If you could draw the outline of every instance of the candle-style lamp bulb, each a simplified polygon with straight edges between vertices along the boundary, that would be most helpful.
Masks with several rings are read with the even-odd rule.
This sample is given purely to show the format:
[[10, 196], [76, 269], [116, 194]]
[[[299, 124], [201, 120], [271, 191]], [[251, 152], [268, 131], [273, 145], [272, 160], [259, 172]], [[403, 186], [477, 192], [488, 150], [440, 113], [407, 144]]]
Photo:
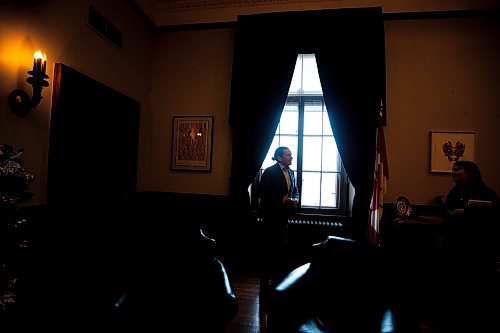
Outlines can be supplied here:
[[41, 73], [45, 74], [46, 60], [46, 55], [39, 50], [34, 53], [34, 64], [33, 71], [36, 75], [36, 73]]

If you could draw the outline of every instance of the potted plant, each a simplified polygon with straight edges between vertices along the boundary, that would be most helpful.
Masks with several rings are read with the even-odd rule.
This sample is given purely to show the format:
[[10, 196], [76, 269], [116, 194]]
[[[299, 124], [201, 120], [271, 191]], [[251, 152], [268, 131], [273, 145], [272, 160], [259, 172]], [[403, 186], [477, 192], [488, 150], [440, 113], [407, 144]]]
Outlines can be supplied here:
[[29, 200], [33, 194], [26, 191], [29, 185], [34, 179], [34, 175], [30, 172], [24, 169], [24, 163], [22, 159], [23, 149], [14, 150], [12, 146], [7, 144], [0, 144], [0, 207], [15, 207], [19, 202]]
[[18, 272], [13, 271], [11, 267], [15, 251], [12, 248], [22, 247], [28, 243], [13, 241], [13, 231], [24, 223], [24, 219], [19, 218], [17, 212], [17, 203], [29, 200], [33, 194], [27, 191], [29, 184], [35, 179], [32, 173], [24, 169], [24, 163], [22, 159], [23, 150], [14, 150], [12, 146], [7, 144], [0, 144], [0, 314], [6, 313], [15, 302], [16, 297], [15, 286], [19, 276]]

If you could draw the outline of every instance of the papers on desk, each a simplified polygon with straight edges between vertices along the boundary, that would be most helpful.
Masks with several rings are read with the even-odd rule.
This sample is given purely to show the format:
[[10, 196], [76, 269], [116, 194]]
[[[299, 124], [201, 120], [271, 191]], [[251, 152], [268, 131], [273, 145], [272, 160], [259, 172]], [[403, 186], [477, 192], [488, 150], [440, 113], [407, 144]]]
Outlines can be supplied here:
[[490, 207], [493, 205], [492, 201], [488, 200], [478, 200], [472, 199], [467, 201], [467, 207]]

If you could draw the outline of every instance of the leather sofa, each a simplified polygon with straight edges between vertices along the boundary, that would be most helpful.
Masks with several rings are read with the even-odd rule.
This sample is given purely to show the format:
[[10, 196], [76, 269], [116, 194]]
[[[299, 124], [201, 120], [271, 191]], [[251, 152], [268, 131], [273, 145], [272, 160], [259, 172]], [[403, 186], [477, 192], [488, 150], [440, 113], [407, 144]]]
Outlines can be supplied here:
[[163, 241], [149, 245], [147, 250], [141, 252], [142, 259], [135, 262], [129, 268], [129, 278], [122, 292], [116, 294], [113, 304], [113, 327], [120, 330], [133, 328], [143, 330], [147, 329], [177, 332], [223, 332], [227, 322], [234, 318], [238, 310], [238, 301], [223, 263], [214, 253], [215, 241], [207, 237], [201, 231], [197, 233], [176, 233]]
[[355, 332], [359, 333], [368, 332], [372, 333], [381, 331], [382, 324], [387, 329], [391, 324], [394, 328], [395, 323], [388, 314], [392, 306], [393, 296], [388, 287], [387, 278], [390, 274], [383, 254], [380, 248], [364, 245], [354, 240], [333, 236], [329, 236], [326, 240], [313, 246], [311, 261], [300, 266], [289, 273], [272, 291], [268, 316], [268, 323], [269, 331], [282, 333], [289, 332]]
[[115, 238], [115, 247], [122, 250], [113, 257], [120, 260], [115, 261], [116, 285], [113, 301], [113, 312], [114, 328], [119, 329], [135, 328], [139, 331], [147, 331], [184, 332], [224, 332], [225, 324], [235, 317], [238, 310], [238, 301], [218, 249], [215, 239], [206, 235], [202, 229], [198, 214], [206, 213], [199, 198], [195, 202], [190, 196], [151, 192], [149, 193], [138, 193], [129, 199], [124, 210], [129, 212], [122, 220], [128, 220], [129, 230]]

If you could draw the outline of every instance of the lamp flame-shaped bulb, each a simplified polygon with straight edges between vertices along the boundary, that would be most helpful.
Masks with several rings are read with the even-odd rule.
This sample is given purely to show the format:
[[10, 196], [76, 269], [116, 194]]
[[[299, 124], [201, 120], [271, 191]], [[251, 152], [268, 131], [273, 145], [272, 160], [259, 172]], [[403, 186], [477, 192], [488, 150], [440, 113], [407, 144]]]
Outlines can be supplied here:
[[34, 54], [34, 58], [37, 59], [41, 59], [45, 61], [47, 60], [46, 54], [41, 52], [41, 50], [37, 50]]
[[34, 53], [34, 55], [33, 74], [36, 75], [45, 75], [46, 69], [46, 62], [47, 58], [45, 54], [40, 51], [42, 50], [39, 50]]

